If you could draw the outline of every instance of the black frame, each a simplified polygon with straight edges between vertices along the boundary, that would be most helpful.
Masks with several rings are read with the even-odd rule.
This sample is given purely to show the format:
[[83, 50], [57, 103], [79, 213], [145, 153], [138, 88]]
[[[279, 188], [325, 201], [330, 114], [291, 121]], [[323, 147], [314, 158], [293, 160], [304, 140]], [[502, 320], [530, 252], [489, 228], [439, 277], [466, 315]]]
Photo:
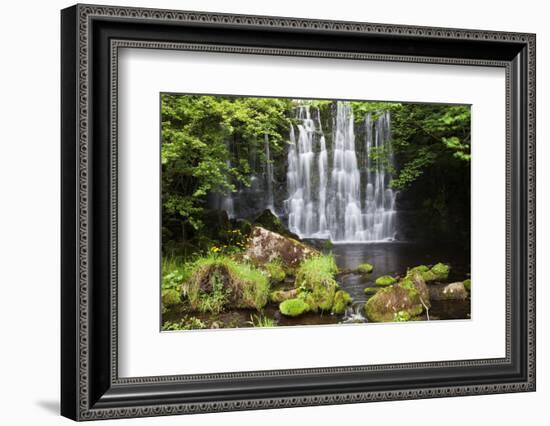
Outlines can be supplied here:
[[[145, 416], [450, 396], [524, 391], [535, 391], [535, 35], [528, 34], [252, 16], [84, 5], [76, 5], [61, 12], [62, 152], [62, 271], [61, 304], [62, 336], [61, 414], [75, 420]], [[117, 371], [117, 295], [116, 278], [117, 230], [116, 213], [117, 191], [116, 149], [117, 89], [117, 51], [123, 47], [207, 50], [274, 55], [292, 55], [354, 59], [492, 66], [506, 68], [507, 104], [507, 210], [506, 215], [507, 337], [505, 358], [461, 361], [215, 374], [208, 375], [119, 378]]]

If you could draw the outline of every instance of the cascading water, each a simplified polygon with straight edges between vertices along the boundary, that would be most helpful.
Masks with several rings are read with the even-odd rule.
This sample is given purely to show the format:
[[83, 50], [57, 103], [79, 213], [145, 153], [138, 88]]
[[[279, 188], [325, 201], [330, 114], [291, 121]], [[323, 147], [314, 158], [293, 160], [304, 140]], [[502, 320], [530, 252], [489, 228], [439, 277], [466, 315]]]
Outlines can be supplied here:
[[296, 138], [295, 126], [291, 126], [288, 154], [287, 189], [289, 196], [285, 203], [288, 219], [289, 229], [303, 238], [328, 238], [335, 242], [354, 242], [392, 240], [395, 234], [395, 194], [389, 186], [390, 175], [387, 170], [387, 165], [393, 165], [393, 154], [391, 144], [390, 114], [386, 111], [374, 122], [371, 114], [366, 114], [365, 121], [364, 180], [365, 186], [361, 186], [361, 172], [358, 161], [353, 111], [349, 102], [337, 102], [332, 135], [332, 168], [330, 172], [327, 148], [318, 109], [313, 119], [309, 104], [297, 107], [298, 130]]
[[273, 186], [274, 179], [273, 170], [273, 164], [271, 160], [269, 138], [266, 132], [264, 138], [266, 163], [265, 167], [266, 175], [266, 208], [270, 210], [275, 213], [274, 203]]
[[[394, 166], [393, 152], [391, 141], [390, 112], [386, 110], [378, 119], [374, 125], [374, 138], [372, 129], [373, 125], [371, 115], [367, 114], [365, 119], [366, 131], [366, 154], [367, 162], [366, 166], [367, 182], [365, 198], [366, 240], [381, 240], [393, 238], [395, 233], [395, 193], [389, 186], [389, 175], [386, 170], [387, 166]], [[372, 161], [374, 150], [378, 158], [383, 158], [383, 160]]]

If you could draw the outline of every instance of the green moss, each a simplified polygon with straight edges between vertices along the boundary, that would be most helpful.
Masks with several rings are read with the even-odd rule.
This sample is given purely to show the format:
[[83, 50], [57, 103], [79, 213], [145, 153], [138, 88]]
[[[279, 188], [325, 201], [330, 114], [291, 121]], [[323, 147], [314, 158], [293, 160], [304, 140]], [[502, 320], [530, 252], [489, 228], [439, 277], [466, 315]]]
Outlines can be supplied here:
[[338, 270], [332, 255], [322, 255], [313, 257], [302, 262], [296, 275], [295, 286], [298, 290], [299, 297], [307, 303], [311, 311], [330, 311], [334, 302], [335, 293], [339, 287], [335, 279], [335, 275]]
[[442, 263], [441, 262], [434, 265], [431, 269], [431, 271], [435, 276], [437, 280], [444, 280], [448, 278], [449, 270], [450, 270], [450, 266]]
[[180, 303], [181, 303], [181, 296], [180, 292], [174, 289], [165, 289], [163, 290], [162, 291], [162, 304], [164, 307], [168, 307], [176, 305]]
[[463, 281], [463, 284], [467, 291], [470, 292], [471, 290], [471, 279], [467, 279]]
[[416, 287], [413, 282], [412, 279], [407, 277], [399, 282], [398, 285], [399, 286], [404, 289], [408, 292], [408, 296], [412, 299], [419, 295]]
[[212, 255], [199, 259], [195, 262], [190, 279], [182, 287], [187, 296], [191, 307], [202, 312], [220, 312], [224, 307], [253, 308], [259, 310], [267, 303], [269, 294], [269, 281], [266, 275], [248, 263], [240, 263], [226, 256]]
[[280, 261], [273, 261], [263, 265], [268, 273], [270, 279], [272, 283], [279, 283], [285, 280], [286, 276], [286, 273]]
[[398, 322], [405, 322], [410, 320], [411, 318], [411, 316], [409, 312], [407, 311], [398, 311], [400, 312], [396, 312], [394, 315], [393, 321]]
[[375, 287], [367, 287], [364, 289], [364, 293], [368, 295], [371, 294], [375, 294], [382, 289]]
[[268, 209], [266, 209], [254, 220], [254, 224], [258, 225], [268, 230], [279, 234], [288, 237], [295, 239], [299, 239], [297, 235], [289, 231], [287, 227], [283, 224], [279, 217], [274, 214]]
[[375, 282], [376, 285], [383, 286], [387, 286], [395, 283], [396, 281], [396, 279], [388, 275], [385, 275], [378, 277]]
[[333, 305], [331, 311], [334, 314], [342, 314], [345, 312], [346, 306], [351, 303], [352, 299], [349, 293], [342, 290], [340, 290], [335, 293]]
[[362, 263], [364, 264], [360, 264], [357, 268], [357, 271], [361, 273], [370, 273], [373, 271], [374, 267], [372, 264], [368, 263]]
[[295, 298], [284, 301], [279, 305], [279, 309], [282, 314], [287, 316], [294, 317], [298, 316], [308, 311], [309, 307], [307, 303], [303, 300], [299, 298]]
[[414, 267], [408, 270], [410, 271], [427, 272], [428, 272], [430, 268], [428, 266], [424, 265], [421, 265]]
[[296, 289], [293, 289], [289, 290], [275, 290], [271, 292], [269, 297], [270, 301], [277, 303], [279, 303], [289, 299], [294, 298], [297, 296], [297, 291]]
[[411, 277], [414, 273], [418, 273], [421, 275], [425, 282], [429, 282], [433, 281], [437, 279], [437, 276], [425, 265], [420, 265], [415, 267], [407, 269], [407, 277]]

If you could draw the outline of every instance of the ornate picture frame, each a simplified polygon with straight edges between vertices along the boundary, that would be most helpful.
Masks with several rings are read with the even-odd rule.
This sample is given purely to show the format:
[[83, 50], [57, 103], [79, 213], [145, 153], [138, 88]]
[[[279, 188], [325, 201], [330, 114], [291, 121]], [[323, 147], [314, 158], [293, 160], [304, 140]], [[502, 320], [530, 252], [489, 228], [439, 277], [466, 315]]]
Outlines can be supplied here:
[[[258, 409], [530, 391], [535, 391], [535, 34], [268, 17], [89, 5], [76, 5], [61, 11], [62, 91], [62, 185], [62, 267], [61, 300], [62, 339], [61, 414], [75, 420], [85, 420]], [[141, 49], [187, 50], [359, 60], [499, 67], [506, 72], [506, 354], [504, 358], [431, 362], [167, 376], [119, 378], [118, 370], [117, 274], [118, 242], [117, 129], [118, 51], [126, 47]]]

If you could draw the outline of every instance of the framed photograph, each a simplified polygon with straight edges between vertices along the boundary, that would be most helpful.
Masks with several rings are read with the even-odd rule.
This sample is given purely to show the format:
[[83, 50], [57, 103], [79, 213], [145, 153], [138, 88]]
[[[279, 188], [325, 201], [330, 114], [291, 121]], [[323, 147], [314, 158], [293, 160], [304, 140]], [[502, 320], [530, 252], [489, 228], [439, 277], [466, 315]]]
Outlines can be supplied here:
[[531, 34], [87, 5], [76, 5], [61, 11], [62, 85], [62, 370], [61, 413], [74, 420], [133, 417], [530, 391], [535, 391], [535, 35]]

